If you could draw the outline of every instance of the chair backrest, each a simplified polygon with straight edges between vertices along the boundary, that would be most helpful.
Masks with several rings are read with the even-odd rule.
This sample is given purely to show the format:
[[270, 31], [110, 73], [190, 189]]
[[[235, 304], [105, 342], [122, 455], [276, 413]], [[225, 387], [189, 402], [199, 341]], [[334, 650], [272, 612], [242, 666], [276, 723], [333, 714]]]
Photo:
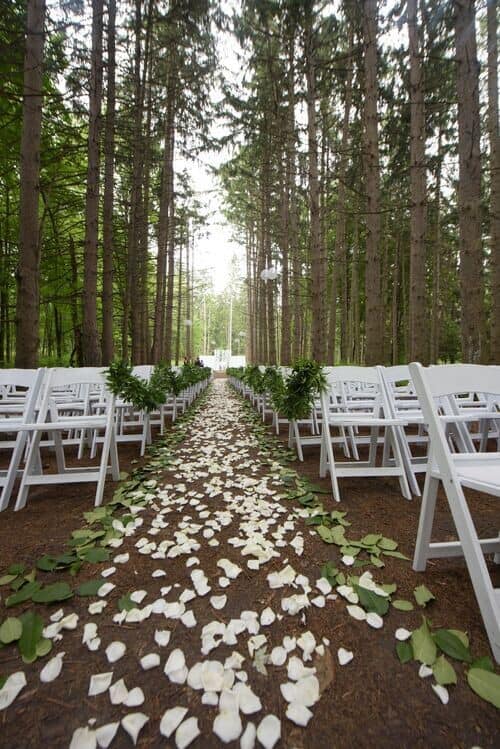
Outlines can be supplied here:
[[[22, 397], [20, 403], [20, 411], [23, 411], [24, 420], [31, 420], [35, 411], [36, 403], [46, 375], [46, 368], [40, 368], [38, 369], [10, 369], [0, 370], [0, 386], [12, 386], [15, 390], [18, 386], [24, 389], [22, 393], [16, 394]], [[10, 399], [8, 392], [4, 401], [8, 403]], [[3, 400], [0, 394], [0, 402]]]
[[383, 368], [384, 377], [386, 382], [394, 385], [398, 383], [411, 381], [410, 373], [408, 365], [395, 365], [389, 366]]
[[114, 397], [110, 395], [106, 384], [107, 372], [107, 368], [101, 367], [92, 367], [70, 368], [57, 367], [47, 370], [43, 385], [43, 395], [40, 406], [39, 415], [40, 420], [44, 421], [51, 401], [54, 394], [61, 397], [61, 392], [64, 388], [68, 388], [68, 394], [72, 393], [72, 386], [81, 386], [81, 392], [86, 400], [88, 397], [91, 387], [98, 388], [100, 393], [100, 397], [114, 403]]
[[[500, 395], [500, 365], [450, 364], [433, 366], [425, 369], [425, 380], [430, 393], [434, 398], [463, 393], [484, 393], [490, 395]], [[410, 364], [410, 372], [415, 371], [419, 367], [423, 369], [422, 365]]]
[[133, 367], [132, 372], [133, 376], [140, 378], [144, 380], [149, 381], [153, 370], [153, 365], [137, 365]]
[[40, 370], [38, 369], [22, 369], [13, 368], [9, 369], [0, 369], [0, 396], [3, 388], [15, 388], [19, 387], [26, 388], [30, 388], [34, 383]]
[[440, 415], [444, 400], [461, 392], [485, 392], [491, 394], [500, 393], [500, 367], [496, 366], [462, 364], [448, 365], [442, 365], [425, 368], [420, 363], [411, 363], [409, 367], [412, 380], [419, 399], [425, 421], [427, 425], [432, 443], [435, 449], [435, 455], [441, 468], [445, 463], [450, 475], [455, 475], [451, 452]]
[[380, 375], [375, 367], [349, 366], [327, 367], [325, 374], [327, 383], [330, 387], [337, 383], [356, 383], [360, 385], [374, 385], [380, 388]]

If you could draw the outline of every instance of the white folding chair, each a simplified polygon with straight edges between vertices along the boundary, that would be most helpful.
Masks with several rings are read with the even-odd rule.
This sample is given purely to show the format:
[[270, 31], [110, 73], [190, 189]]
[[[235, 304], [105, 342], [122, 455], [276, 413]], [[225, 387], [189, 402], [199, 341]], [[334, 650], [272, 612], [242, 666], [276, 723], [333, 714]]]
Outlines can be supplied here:
[[[27, 432], [21, 428], [23, 424], [34, 420], [37, 401], [45, 372], [44, 368], [37, 369], [0, 369], [0, 433], [7, 438], [0, 440], [0, 449], [6, 449], [12, 452], [8, 466], [5, 471], [0, 471], [0, 511], [4, 510], [8, 505], [16, 478], [23, 473], [20, 467], [26, 445]], [[12, 435], [15, 439], [8, 439]]]
[[[110, 471], [114, 480], [119, 480], [119, 468], [114, 419], [115, 398], [106, 387], [106, 368], [85, 367], [83, 368], [56, 368], [47, 370], [42, 387], [43, 391], [36, 421], [23, 423], [22, 428], [31, 438], [24, 472], [22, 477], [15, 507], [17, 511], [26, 505], [30, 486], [88, 482], [96, 482], [95, 506], [101, 505], [106, 475]], [[100, 466], [95, 466], [70, 468], [66, 466], [62, 434], [73, 430], [104, 430], [104, 436]], [[61, 413], [53, 396], [61, 386], [76, 385], [99, 386], [101, 403], [105, 405], [103, 413], [69, 415], [65, 412]], [[57, 473], [44, 473], [37, 458], [43, 433], [47, 433], [52, 441], [55, 449], [57, 468]]]
[[[496, 396], [500, 395], [500, 367], [467, 364], [438, 366], [426, 368], [414, 362], [409, 368], [428, 428], [431, 442], [429, 458], [420, 516], [413, 566], [416, 571], [425, 570], [427, 559], [437, 557], [464, 556], [495, 659], [500, 663], [500, 589], [494, 589], [485, 561], [484, 553], [500, 553], [500, 537], [479, 540], [463, 489], [468, 488], [500, 498], [500, 453], [452, 453], [446, 435], [444, 421], [435, 400], [469, 391], [490, 394]], [[458, 541], [430, 543], [438, 486], [442, 482], [458, 536]]]
[[[398, 478], [403, 496], [411, 500], [411, 495], [395, 429], [404, 425], [404, 420], [391, 417], [386, 395], [378, 369], [374, 367], [339, 366], [329, 369], [326, 375], [327, 388], [321, 395], [322, 429], [320, 468], [320, 477], [330, 473], [333, 494], [336, 501], [340, 501], [338, 477], [360, 477], [393, 476]], [[344, 443], [345, 430], [352, 427], [354, 429], [365, 428], [370, 429], [369, 442], [369, 457], [367, 461], [356, 461], [335, 462], [333, 447], [334, 442]], [[393, 457], [392, 465], [376, 465], [380, 429], [384, 429], [384, 440], [388, 440], [389, 446], [383, 453], [388, 455], [391, 450]], [[345, 392], [346, 385], [355, 395], [351, 402], [348, 398], [339, 402], [338, 395], [339, 386]], [[331, 426], [341, 430], [341, 438], [331, 435]]]

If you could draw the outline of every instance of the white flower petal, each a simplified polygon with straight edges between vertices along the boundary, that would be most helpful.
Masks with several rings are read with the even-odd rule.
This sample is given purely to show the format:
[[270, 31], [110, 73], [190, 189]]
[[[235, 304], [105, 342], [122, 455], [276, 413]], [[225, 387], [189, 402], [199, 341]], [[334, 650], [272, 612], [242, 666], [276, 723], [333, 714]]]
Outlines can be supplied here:
[[134, 745], [136, 744], [138, 736], [145, 724], [149, 721], [149, 717], [142, 713], [137, 712], [126, 715], [121, 721], [121, 724], [125, 731], [128, 733], [132, 740]]
[[119, 641], [113, 641], [106, 649], [106, 655], [108, 662], [113, 663], [122, 658], [126, 651], [126, 645]]
[[156, 667], [160, 665], [161, 660], [159, 655], [155, 653], [151, 653], [144, 656], [140, 659], [140, 663], [141, 667], [145, 670], [149, 670]]
[[181, 723], [188, 711], [187, 707], [177, 706], [167, 710], [162, 717], [160, 724], [160, 733], [168, 739]]
[[60, 674], [62, 669], [63, 662], [64, 652], [61, 652], [47, 662], [44, 667], [40, 673], [40, 681], [47, 683], [54, 681]]
[[72, 736], [69, 749], [96, 749], [97, 744], [96, 739], [96, 732], [92, 730], [87, 726], [76, 729]]
[[257, 728], [257, 738], [264, 748], [265, 749], [272, 749], [279, 740], [281, 736], [281, 723], [275, 715], [269, 714], [264, 717]]
[[301, 704], [291, 702], [293, 703], [288, 704], [286, 712], [286, 717], [297, 725], [305, 727], [313, 716], [313, 714], [308, 708]]
[[115, 736], [120, 724], [119, 722], [112, 723], [106, 724], [96, 729], [95, 733], [97, 741], [98, 746], [102, 749], [106, 749], [109, 747]]
[[395, 635], [396, 639], [400, 641], [404, 641], [410, 638], [411, 636], [411, 632], [404, 628], [398, 628], [395, 633]]
[[449, 701], [449, 694], [448, 690], [444, 686], [436, 684], [430, 684], [433, 690], [444, 705], [447, 705]]
[[170, 640], [171, 634], [170, 630], [156, 630], [154, 637], [156, 643], [161, 647], [167, 646]]
[[27, 681], [24, 672], [20, 671], [14, 673], [9, 676], [0, 691], [0, 710], [6, 709], [15, 700], [17, 696], [27, 684]]
[[175, 738], [177, 749], [184, 749], [190, 745], [201, 733], [198, 726], [198, 719], [193, 716], [182, 723], [177, 729], [175, 734]]
[[256, 737], [257, 734], [255, 725], [251, 722], [249, 722], [246, 727], [244, 732], [240, 740], [240, 749], [254, 749]]
[[113, 676], [113, 672], [107, 672], [105, 673], [96, 674], [91, 676], [89, 685], [88, 696], [95, 696], [104, 692], [108, 690], [111, 684]]
[[342, 647], [337, 650], [338, 663], [342, 666], [347, 664], [352, 660], [354, 656], [353, 652]]

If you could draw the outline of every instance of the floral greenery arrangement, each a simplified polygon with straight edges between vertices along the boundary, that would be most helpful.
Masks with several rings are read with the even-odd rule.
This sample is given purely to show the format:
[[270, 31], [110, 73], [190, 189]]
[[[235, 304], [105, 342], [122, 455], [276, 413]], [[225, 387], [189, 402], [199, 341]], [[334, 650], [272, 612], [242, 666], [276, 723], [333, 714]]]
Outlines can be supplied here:
[[118, 361], [111, 364], [107, 372], [107, 386], [113, 394], [132, 404], [139, 410], [152, 411], [165, 401], [167, 395], [171, 393], [178, 395], [189, 386], [205, 379], [210, 375], [210, 369], [206, 367], [200, 367], [193, 365], [184, 365], [180, 374], [164, 363], [157, 364], [154, 368], [149, 382], [133, 375], [131, 365]]
[[286, 380], [286, 391], [283, 397], [280, 410], [287, 419], [294, 420], [308, 418], [314, 405], [315, 398], [326, 388], [326, 379], [321, 365], [316, 361], [300, 358], [294, 366], [290, 375]]
[[282, 412], [283, 406], [283, 399], [287, 391], [286, 388], [286, 384], [282, 374], [278, 368], [273, 366], [267, 366], [263, 376], [265, 388], [265, 392], [269, 394], [273, 406], [276, 411]]
[[285, 379], [276, 367], [267, 367], [263, 374], [257, 365], [249, 365], [244, 369], [240, 368], [228, 370], [228, 374], [242, 381], [258, 393], [269, 392], [274, 408], [289, 420], [303, 419], [308, 417], [314, 405], [314, 398], [325, 389], [326, 381], [322, 367], [319, 363], [308, 359], [300, 359], [295, 364], [290, 375]]

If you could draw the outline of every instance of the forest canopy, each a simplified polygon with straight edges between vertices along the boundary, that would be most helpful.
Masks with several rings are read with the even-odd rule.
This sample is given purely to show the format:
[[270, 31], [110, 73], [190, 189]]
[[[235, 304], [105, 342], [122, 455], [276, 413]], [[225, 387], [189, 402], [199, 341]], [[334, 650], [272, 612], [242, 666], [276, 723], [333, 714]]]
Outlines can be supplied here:
[[[461, 361], [500, 362], [500, 161], [498, 110], [497, 0], [338, 0], [329, 4], [312, 0], [193, 1], [163, 0], [0, 0], [0, 366], [34, 367], [41, 363], [106, 365], [116, 358], [139, 363], [169, 362], [226, 347], [258, 364], [288, 364], [305, 355], [324, 363], [379, 363]], [[237, 260], [227, 272], [226, 292], [215, 293], [209, 278], [196, 267], [197, 240], [206, 229], [207, 211], [196, 184], [201, 155], [220, 152], [218, 177], [222, 209], [246, 260], [244, 278], [239, 277]], [[224, 50], [229, 48], [240, 69], [237, 82], [227, 72]]]

